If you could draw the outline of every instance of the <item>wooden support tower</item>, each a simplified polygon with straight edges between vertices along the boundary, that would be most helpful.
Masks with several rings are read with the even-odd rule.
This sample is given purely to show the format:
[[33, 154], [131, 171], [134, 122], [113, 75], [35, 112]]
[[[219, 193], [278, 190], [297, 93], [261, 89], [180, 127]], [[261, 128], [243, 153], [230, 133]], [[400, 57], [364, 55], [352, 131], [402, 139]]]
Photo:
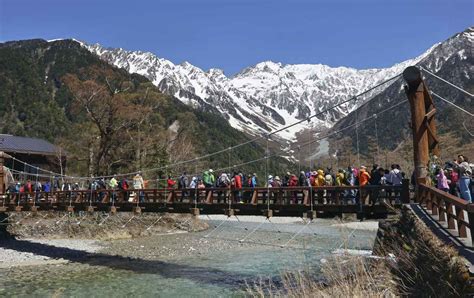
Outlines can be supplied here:
[[430, 153], [439, 157], [439, 142], [437, 136], [437, 132], [434, 118], [436, 111], [431, 96], [418, 68], [414, 66], [412, 66], [405, 69], [403, 73], [403, 77], [406, 82], [405, 91], [410, 104], [411, 116], [411, 126], [413, 134], [414, 157], [416, 182], [426, 184], [428, 181], [428, 165], [430, 158]]
[[2, 151], [0, 151], [0, 195], [2, 195], [6, 193], [6, 190], [8, 186], [6, 184], [7, 178], [6, 180], [5, 174], [6, 174], [4, 170], [5, 159], [7, 158], [11, 158], [11, 156]]

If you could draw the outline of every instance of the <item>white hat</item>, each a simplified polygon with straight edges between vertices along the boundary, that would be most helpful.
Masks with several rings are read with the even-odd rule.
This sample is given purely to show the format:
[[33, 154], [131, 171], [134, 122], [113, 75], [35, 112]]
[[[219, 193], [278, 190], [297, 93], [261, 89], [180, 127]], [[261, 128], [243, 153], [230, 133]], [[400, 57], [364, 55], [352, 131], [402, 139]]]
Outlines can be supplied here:
[[268, 179], [272, 179], [273, 177], [274, 176], [270, 175], [269, 174]]
[[280, 180], [279, 176], [275, 176], [274, 180], [280, 181], [278, 180]]
[[209, 172], [212, 173], [213, 173], [213, 169], [209, 169]]

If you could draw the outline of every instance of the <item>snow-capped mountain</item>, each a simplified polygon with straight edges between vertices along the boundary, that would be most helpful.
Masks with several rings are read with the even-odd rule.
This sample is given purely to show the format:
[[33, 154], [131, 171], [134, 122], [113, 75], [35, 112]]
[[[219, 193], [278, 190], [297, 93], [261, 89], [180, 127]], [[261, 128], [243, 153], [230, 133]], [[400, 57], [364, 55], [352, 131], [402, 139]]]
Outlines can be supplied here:
[[[342, 130], [351, 126], [362, 119], [366, 119], [373, 115], [378, 114], [376, 121], [378, 128], [378, 136], [375, 135], [374, 126], [375, 120], [368, 121], [359, 127], [359, 142], [366, 150], [370, 138], [378, 140], [378, 146], [392, 150], [411, 135], [409, 103], [399, 105], [395, 108], [383, 113], [380, 112], [407, 99], [402, 87], [405, 83], [402, 78], [398, 78], [393, 84], [374, 97], [368, 100], [362, 105], [339, 121], [331, 128], [332, 132], [343, 130], [337, 137], [338, 140], [347, 137], [353, 138], [353, 144], [356, 144], [356, 135], [354, 129]], [[420, 60], [417, 65], [439, 76], [472, 93], [474, 89], [474, 26], [455, 35], [432, 49], [429, 55]], [[472, 117], [458, 110], [435, 96], [433, 98], [436, 109], [436, 118], [439, 133], [449, 133], [461, 139], [463, 144], [474, 140], [471, 133], [472, 127]], [[473, 112], [473, 99], [469, 96], [426, 73], [422, 72], [426, 83], [430, 91], [438, 94], [468, 111]]]
[[[401, 72], [408, 66], [417, 64], [429, 58], [435, 62], [428, 66], [434, 70], [441, 68], [443, 63], [460, 51], [457, 47], [446, 47], [443, 42], [436, 44], [418, 57], [399, 63], [388, 68], [359, 70], [354, 68], [340, 67], [335, 68], [319, 64], [308, 64], [286, 65], [268, 61], [249, 67], [232, 77], [228, 77], [219, 69], [212, 69], [205, 71], [187, 62], [177, 64], [148, 52], [106, 48], [98, 44], [90, 45], [83, 43], [85, 47], [113, 65], [123, 68], [132, 73], [136, 73], [146, 76], [163, 92], [174, 96], [189, 105], [222, 113], [233, 127], [251, 134], [258, 135], [265, 132], [273, 131], [322, 111], [355, 95]], [[310, 124], [305, 123], [277, 133], [282, 139], [290, 140], [295, 138], [296, 133], [310, 125], [329, 128], [368, 99], [385, 90], [392, 82], [384, 85], [357, 101], [351, 101], [335, 109], [317, 116]], [[439, 57], [435, 59], [429, 57], [434, 53]], [[445, 42], [453, 42], [451, 39]]]

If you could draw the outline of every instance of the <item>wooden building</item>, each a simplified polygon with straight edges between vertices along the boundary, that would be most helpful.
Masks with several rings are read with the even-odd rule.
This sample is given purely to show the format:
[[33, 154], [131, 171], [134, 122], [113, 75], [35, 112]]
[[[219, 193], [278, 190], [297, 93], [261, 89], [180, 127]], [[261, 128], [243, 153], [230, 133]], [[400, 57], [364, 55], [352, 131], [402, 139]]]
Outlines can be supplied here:
[[38, 173], [36, 167], [55, 172], [60, 174], [61, 170], [65, 171], [66, 163], [66, 154], [61, 148], [56, 146], [45, 140], [36, 138], [22, 137], [3, 134], [0, 134], [0, 150], [17, 159], [31, 165], [29, 166], [9, 158], [5, 159], [5, 166], [16, 171], [20, 171], [34, 174]]

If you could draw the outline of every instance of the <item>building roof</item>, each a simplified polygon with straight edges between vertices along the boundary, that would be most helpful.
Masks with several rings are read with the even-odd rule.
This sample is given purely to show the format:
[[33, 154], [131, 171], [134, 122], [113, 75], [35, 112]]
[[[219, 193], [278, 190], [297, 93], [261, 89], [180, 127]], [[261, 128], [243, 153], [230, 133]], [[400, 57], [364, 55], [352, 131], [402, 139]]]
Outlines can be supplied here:
[[[58, 151], [58, 147], [45, 140], [36, 138], [22, 137], [3, 134], [0, 134], [0, 151], [15, 153], [40, 154], [38, 155], [56, 155]], [[62, 153], [64, 156], [65, 152]]]

